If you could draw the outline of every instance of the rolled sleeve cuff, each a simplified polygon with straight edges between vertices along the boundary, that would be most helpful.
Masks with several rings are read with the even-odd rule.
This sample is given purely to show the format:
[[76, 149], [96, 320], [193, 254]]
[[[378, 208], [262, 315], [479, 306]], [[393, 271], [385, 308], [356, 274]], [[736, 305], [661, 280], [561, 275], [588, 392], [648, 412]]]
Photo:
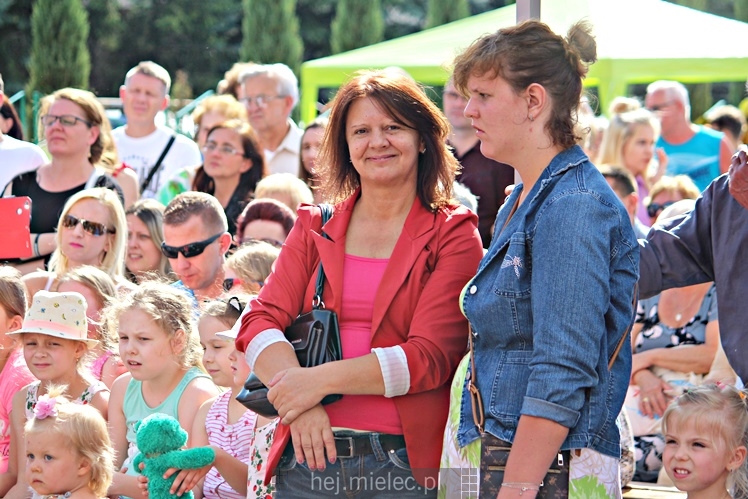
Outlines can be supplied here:
[[577, 423], [580, 417], [580, 412], [565, 407], [545, 400], [525, 396], [521, 414], [547, 419], [553, 421], [568, 428], [573, 428]]
[[383, 377], [385, 389], [385, 397], [390, 398], [407, 394], [410, 388], [410, 375], [407, 361], [407, 357], [402, 347], [397, 346], [382, 348], [373, 348], [372, 351], [376, 356], [380, 365]]
[[245, 356], [247, 363], [252, 371], [258, 357], [266, 348], [275, 343], [282, 342], [286, 342], [291, 346], [290, 342], [287, 341], [283, 332], [278, 329], [267, 329], [260, 333], [251, 340], [247, 346]]

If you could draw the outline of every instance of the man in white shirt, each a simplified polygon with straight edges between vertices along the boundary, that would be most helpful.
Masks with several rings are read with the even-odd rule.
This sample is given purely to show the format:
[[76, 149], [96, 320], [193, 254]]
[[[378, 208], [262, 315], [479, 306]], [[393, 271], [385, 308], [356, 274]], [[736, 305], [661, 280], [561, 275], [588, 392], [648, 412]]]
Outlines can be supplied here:
[[[22, 173], [34, 170], [48, 161], [47, 157], [44, 153], [41, 148], [34, 144], [16, 139], [6, 135], [0, 129], [0, 189], [2, 189], [16, 176]], [[6, 98], [4, 94], [4, 82], [0, 73], [0, 106], [2, 106]]]
[[168, 107], [171, 81], [169, 74], [163, 67], [151, 61], [143, 61], [126, 73], [125, 83], [120, 88], [120, 96], [127, 121], [126, 125], [115, 129], [112, 133], [120, 159], [124, 164], [134, 169], [138, 175], [141, 189], [141, 197], [148, 198], [154, 197], [160, 187], [180, 169], [201, 164], [202, 157], [198, 147], [193, 141], [166, 127], [156, 125], [155, 119], [157, 114]]
[[300, 161], [300, 143], [303, 132], [290, 118], [291, 112], [298, 102], [299, 96], [297, 79], [289, 67], [283, 64], [252, 65], [239, 76], [243, 93], [242, 101], [247, 108], [250, 123], [257, 133], [260, 143], [264, 150], [265, 158], [269, 173], [290, 173], [298, 176]]

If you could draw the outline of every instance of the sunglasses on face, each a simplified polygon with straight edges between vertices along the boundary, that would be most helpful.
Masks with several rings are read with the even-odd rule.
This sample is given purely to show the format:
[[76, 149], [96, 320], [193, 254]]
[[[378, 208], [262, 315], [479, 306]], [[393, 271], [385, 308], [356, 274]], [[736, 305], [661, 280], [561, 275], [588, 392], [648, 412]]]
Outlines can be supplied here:
[[74, 228], [80, 223], [84, 231], [85, 231], [94, 236], [101, 236], [107, 234], [107, 233], [112, 234], [116, 233], [116, 229], [107, 227], [106, 225], [97, 222], [93, 222], [70, 215], [66, 215], [62, 221], [62, 226], [66, 228]]
[[162, 253], [169, 259], [177, 259], [180, 252], [185, 258], [191, 258], [202, 254], [207, 246], [216, 241], [223, 233], [219, 233], [205, 240], [191, 243], [177, 247], [168, 245], [164, 242], [162, 242], [161, 249]]
[[224, 291], [230, 291], [235, 286], [243, 284], [243, 280], [236, 278], [225, 278], [223, 282], [223, 287]]
[[650, 218], [655, 218], [666, 208], [671, 205], [675, 203], [675, 201], [668, 201], [662, 204], [656, 203], [652, 203], [647, 206], [647, 212]]

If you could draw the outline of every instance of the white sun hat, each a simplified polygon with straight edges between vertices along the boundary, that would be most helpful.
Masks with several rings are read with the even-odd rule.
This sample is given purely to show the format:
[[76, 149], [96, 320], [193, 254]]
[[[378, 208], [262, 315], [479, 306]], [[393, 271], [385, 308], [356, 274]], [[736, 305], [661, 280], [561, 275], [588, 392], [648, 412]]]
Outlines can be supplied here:
[[18, 330], [6, 333], [9, 335], [27, 333], [41, 334], [69, 340], [85, 342], [90, 349], [98, 344], [97, 340], [88, 338], [88, 322], [86, 314], [87, 303], [82, 294], [75, 292], [52, 292], [41, 290], [34, 295], [32, 303], [23, 321], [22, 327]]

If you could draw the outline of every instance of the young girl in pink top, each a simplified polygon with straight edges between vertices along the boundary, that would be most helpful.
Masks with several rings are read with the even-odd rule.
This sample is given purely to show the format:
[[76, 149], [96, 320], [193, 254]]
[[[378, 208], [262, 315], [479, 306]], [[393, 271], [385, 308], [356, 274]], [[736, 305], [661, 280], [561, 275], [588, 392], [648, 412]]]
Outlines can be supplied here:
[[248, 300], [240, 297], [232, 297], [226, 300], [215, 300], [205, 305], [198, 326], [203, 352], [203, 363], [216, 385], [231, 388], [203, 404], [196, 417], [192, 433], [192, 446], [211, 445], [216, 452], [216, 462], [195, 492], [196, 498], [223, 499], [267, 498], [273, 491], [273, 486], [264, 486], [264, 473], [255, 473], [267, 458], [277, 420], [271, 420], [260, 416], [245, 407], [235, 399], [250, 372], [243, 355], [234, 348], [235, 335], [230, 329], [238, 320]]
[[11, 451], [17, 462], [17, 481], [4, 498], [27, 498], [29, 483], [25, 474], [26, 456], [23, 434], [25, 422], [34, 417], [34, 408], [52, 387], [65, 386], [65, 396], [75, 403], [94, 407], [106, 418], [110, 392], [105, 385], [91, 376], [87, 361], [90, 351], [98, 342], [87, 337], [86, 300], [81, 294], [73, 292], [58, 293], [41, 290], [36, 293], [20, 329], [6, 334], [20, 335], [27, 366], [39, 381], [31, 383], [14, 395], [11, 431]]
[[[20, 342], [15, 341], [12, 336], [7, 336], [6, 333], [20, 328], [26, 311], [26, 296], [25, 287], [22, 282], [20, 272], [10, 266], [1, 266], [0, 271], [0, 496], [4, 496], [16, 480], [16, 458], [10, 456], [10, 420], [12, 408], [12, 400], [15, 393], [35, 379], [27, 368]], [[9, 470], [9, 460], [11, 465]]]

